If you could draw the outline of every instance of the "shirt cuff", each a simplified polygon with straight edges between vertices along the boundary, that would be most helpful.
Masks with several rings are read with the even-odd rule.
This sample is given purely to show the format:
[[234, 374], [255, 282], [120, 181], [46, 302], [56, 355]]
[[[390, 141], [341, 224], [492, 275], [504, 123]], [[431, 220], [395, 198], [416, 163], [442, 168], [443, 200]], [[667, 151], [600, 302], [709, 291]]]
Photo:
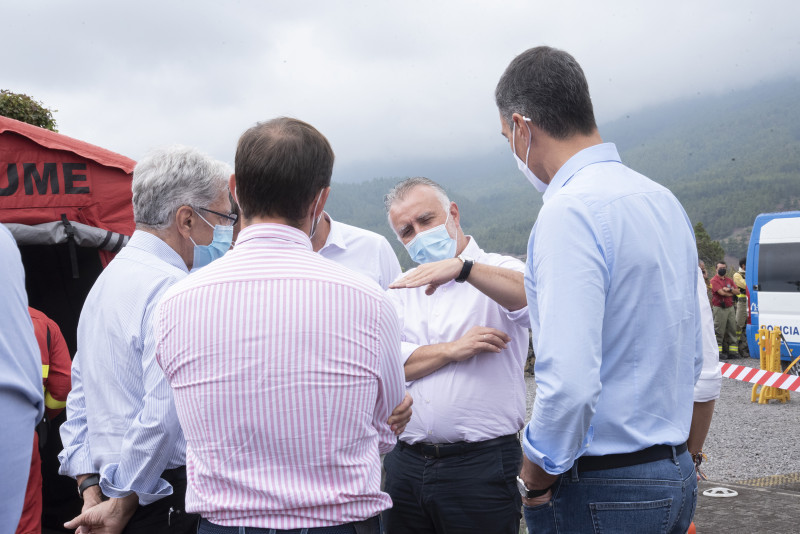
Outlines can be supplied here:
[[80, 475], [94, 473], [95, 469], [91, 460], [87, 444], [81, 444], [72, 446], [66, 447], [58, 454], [58, 458], [60, 465], [58, 474], [76, 478]]
[[407, 342], [401, 342], [401, 364], [404, 366], [410, 357], [421, 345], [413, 343]]
[[503, 310], [510, 321], [519, 326], [525, 328], [530, 328], [530, 317], [528, 311], [528, 307], [526, 306], [518, 310], [510, 311], [505, 308]]
[[142, 489], [133, 488], [131, 483], [126, 484], [114, 479], [118, 473], [119, 463], [111, 463], [104, 466], [100, 472], [100, 487], [103, 494], [111, 498], [122, 498], [126, 497], [132, 493], [136, 493], [139, 499], [139, 504], [145, 506], [172, 494], [174, 489], [168, 482], [161, 478], [157, 478], [155, 482], [147, 485], [150, 487]]
[[549, 474], [554, 475], [559, 475], [567, 471], [573, 466], [575, 459], [584, 454], [593, 438], [593, 427], [590, 425], [581, 448], [574, 458], [568, 457], [557, 459], [552, 458], [537, 448], [530, 439], [530, 435], [532, 431], [530, 427], [532, 423], [529, 422], [524, 429], [522, 439], [523, 452], [528, 459], [540, 467]]

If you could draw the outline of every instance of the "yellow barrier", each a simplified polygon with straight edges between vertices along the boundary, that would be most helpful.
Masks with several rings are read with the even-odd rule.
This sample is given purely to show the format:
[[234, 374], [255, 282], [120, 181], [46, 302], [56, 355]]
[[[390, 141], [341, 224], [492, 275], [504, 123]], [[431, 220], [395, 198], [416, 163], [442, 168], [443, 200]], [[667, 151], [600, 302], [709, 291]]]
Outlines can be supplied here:
[[[760, 369], [780, 373], [782, 372], [780, 355], [781, 341], [781, 332], [779, 328], [775, 327], [770, 331], [765, 327], [761, 327], [757, 333], [760, 359]], [[790, 391], [768, 386], [761, 386], [754, 384], [751, 395], [751, 402], [758, 400], [758, 404], [766, 404], [771, 400], [779, 400], [782, 404], [790, 400]]]

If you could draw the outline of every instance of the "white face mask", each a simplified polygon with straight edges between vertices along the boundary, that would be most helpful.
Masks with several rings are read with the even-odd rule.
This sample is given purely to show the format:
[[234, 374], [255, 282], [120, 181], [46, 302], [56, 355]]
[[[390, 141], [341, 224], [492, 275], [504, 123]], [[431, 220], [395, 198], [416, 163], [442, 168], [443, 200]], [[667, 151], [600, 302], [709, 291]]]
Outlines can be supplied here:
[[525, 163], [517, 156], [515, 148], [515, 133], [516, 123], [514, 123], [512, 137], [512, 152], [517, 163], [519, 169], [533, 186], [541, 193], [545, 191], [548, 185], [541, 181], [531, 170], [528, 166], [528, 160], [531, 144], [532, 135], [529, 127], [527, 124], [531, 120], [524, 116], [523, 118], [529, 131], [529, 140], [526, 155]]

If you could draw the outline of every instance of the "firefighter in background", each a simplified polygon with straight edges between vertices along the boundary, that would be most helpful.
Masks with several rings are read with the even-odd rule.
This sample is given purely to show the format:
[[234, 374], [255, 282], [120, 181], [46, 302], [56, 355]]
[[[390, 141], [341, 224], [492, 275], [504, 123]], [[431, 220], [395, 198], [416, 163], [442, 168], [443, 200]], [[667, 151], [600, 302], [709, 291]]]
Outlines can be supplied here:
[[734, 300], [739, 293], [739, 289], [730, 277], [725, 276], [728, 271], [724, 262], [717, 262], [717, 273], [710, 281], [712, 288], [712, 311], [719, 352], [720, 360], [738, 358], [738, 341], [735, 334], [736, 326], [733, 304]]
[[42, 479], [40, 450], [46, 439], [47, 421], [53, 419], [65, 408], [67, 396], [71, 388], [71, 360], [66, 342], [57, 324], [39, 310], [29, 307], [29, 311], [33, 325], [42, 360], [42, 370], [45, 405], [45, 419], [40, 423], [34, 436], [31, 466], [22, 514], [15, 534], [41, 533], [42, 499]]
[[745, 327], [749, 305], [746, 289], [745, 275], [746, 263], [746, 257], [739, 259], [739, 270], [733, 276], [733, 281], [739, 289], [739, 293], [736, 297], [736, 333], [739, 355], [749, 357], [749, 349], [747, 343]]

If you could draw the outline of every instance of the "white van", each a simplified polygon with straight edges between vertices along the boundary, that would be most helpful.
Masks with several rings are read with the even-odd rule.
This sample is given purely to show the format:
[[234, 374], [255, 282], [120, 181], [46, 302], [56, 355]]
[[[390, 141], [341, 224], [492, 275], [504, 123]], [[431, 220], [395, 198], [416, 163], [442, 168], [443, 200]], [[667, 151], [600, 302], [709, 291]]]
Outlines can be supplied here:
[[[759, 354], [756, 335], [760, 326], [779, 326], [794, 358], [800, 356], [800, 210], [790, 212], [759, 214], [755, 220], [747, 253], [746, 283], [749, 291], [750, 309], [746, 330], [750, 354], [757, 358]], [[782, 360], [791, 360], [786, 346], [782, 344], [781, 353]]]

